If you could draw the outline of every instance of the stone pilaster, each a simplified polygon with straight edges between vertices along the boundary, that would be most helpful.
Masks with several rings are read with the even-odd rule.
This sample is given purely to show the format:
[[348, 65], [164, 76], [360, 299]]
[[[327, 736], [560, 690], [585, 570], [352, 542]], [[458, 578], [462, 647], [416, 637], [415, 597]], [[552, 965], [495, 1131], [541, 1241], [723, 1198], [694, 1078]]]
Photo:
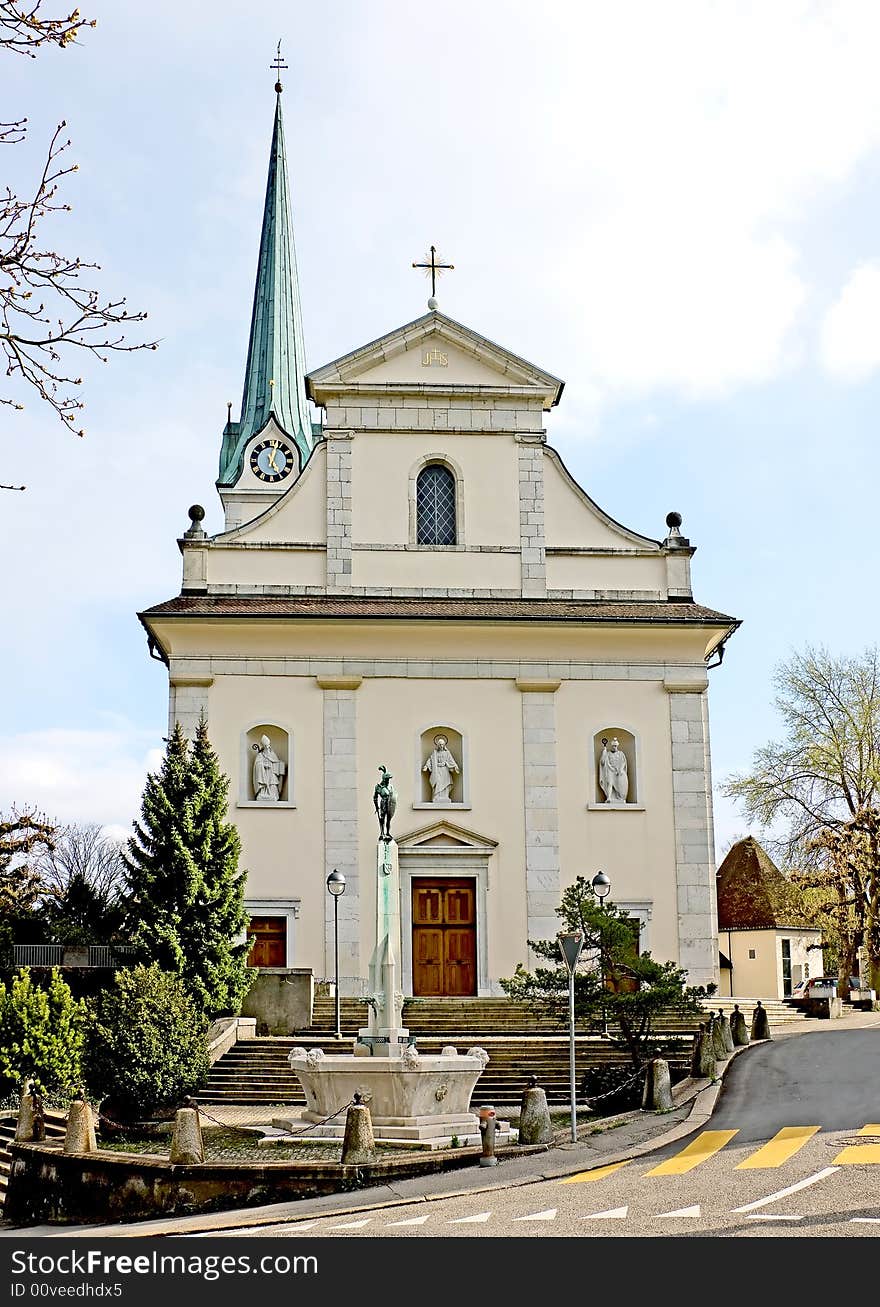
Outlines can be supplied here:
[[174, 674], [169, 680], [169, 711], [168, 730], [170, 735], [178, 722], [181, 726], [188, 739], [194, 737], [200, 718], [204, 715], [207, 720], [208, 713], [208, 692], [214, 678]]
[[516, 436], [518, 443], [521, 570], [522, 596], [527, 597], [546, 596], [546, 574], [544, 500], [543, 436]]
[[[555, 937], [560, 925], [556, 912], [560, 899], [560, 872], [555, 693], [561, 683], [557, 680], [531, 680], [519, 679], [515, 682], [522, 695], [522, 707], [527, 927], [527, 937], [535, 940]], [[528, 966], [535, 966], [539, 961], [530, 951]]]
[[324, 872], [321, 887], [325, 917], [325, 977], [333, 977], [335, 968], [334, 943], [334, 902], [326, 887], [327, 876], [336, 868], [346, 877], [345, 893], [338, 898], [340, 991], [350, 993], [360, 993], [360, 899], [358, 845], [357, 736], [356, 691], [361, 682], [357, 677], [319, 677], [317, 681], [323, 693], [324, 831]]
[[352, 547], [351, 526], [352, 482], [351, 431], [331, 431], [325, 433], [327, 444], [326, 530], [327, 536], [326, 571], [326, 586], [328, 591], [350, 591], [352, 582]]
[[669, 694], [676, 863], [676, 882], [680, 965], [687, 969], [689, 984], [703, 984], [719, 980], [714, 840], [707, 696], [704, 688], [686, 683], [678, 685], [666, 681], [666, 688]]

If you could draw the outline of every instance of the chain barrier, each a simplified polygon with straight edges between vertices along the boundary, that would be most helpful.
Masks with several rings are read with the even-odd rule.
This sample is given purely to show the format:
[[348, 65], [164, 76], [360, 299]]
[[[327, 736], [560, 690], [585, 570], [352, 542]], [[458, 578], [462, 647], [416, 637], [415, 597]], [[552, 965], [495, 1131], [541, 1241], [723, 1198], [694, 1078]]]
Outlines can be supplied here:
[[647, 1071], [647, 1065], [639, 1070], [626, 1080], [606, 1091], [597, 1095], [585, 1096], [584, 1100], [587, 1105], [591, 1105], [602, 1101], [605, 1099], [619, 1094], [645, 1076]]

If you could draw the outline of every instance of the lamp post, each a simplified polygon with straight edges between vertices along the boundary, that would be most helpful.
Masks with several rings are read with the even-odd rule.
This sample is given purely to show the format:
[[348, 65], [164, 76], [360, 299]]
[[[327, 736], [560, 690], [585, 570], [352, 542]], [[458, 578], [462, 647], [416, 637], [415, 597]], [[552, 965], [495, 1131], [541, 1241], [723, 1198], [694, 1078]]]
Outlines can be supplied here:
[[577, 1142], [576, 1091], [574, 979], [576, 966], [584, 943], [583, 934], [579, 931], [570, 933], [560, 932], [557, 937], [561, 954], [569, 975], [569, 1016], [571, 1135], [572, 1142]]
[[[604, 900], [610, 894], [611, 886], [611, 881], [604, 872], [599, 871], [591, 882], [592, 891], [598, 899], [601, 907], [604, 907]], [[609, 1036], [605, 1003], [605, 974], [604, 951], [604, 930], [600, 930], [600, 958], [602, 1001], [602, 1032], [605, 1037]]]
[[335, 979], [334, 991], [335, 999], [335, 1016], [336, 1038], [341, 1039], [340, 997], [339, 990], [338, 916], [338, 899], [345, 891], [346, 880], [344, 874], [335, 869], [327, 877], [327, 889], [333, 898], [334, 906], [334, 945]]

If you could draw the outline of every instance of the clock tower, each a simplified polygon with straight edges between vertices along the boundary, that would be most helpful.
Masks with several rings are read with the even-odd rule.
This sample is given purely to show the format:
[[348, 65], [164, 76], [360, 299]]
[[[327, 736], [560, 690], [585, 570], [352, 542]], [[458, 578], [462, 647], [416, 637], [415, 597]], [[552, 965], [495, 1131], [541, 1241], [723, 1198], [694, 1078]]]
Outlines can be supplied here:
[[319, 425], [312, 423], [305, 392], [305, 358], [294, 239], [289, 194], [281, 101], [281, 82], [277, 82], [274, 123], [240, 419], [232, 422], [231, 409], [223, 434], [217, 487], [225, 510], [227, 530], [256, 518], [285, 492], [308, 460]]

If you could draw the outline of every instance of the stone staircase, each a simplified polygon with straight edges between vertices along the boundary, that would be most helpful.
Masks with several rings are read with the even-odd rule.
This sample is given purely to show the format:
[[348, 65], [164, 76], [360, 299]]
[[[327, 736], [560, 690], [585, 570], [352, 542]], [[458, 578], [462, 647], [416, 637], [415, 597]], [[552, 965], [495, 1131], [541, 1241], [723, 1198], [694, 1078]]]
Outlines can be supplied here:
[[[17, 1113], [8, 1113], [0, 1116], [0, 1214], [4, 1204], [12, 1160], [9, 1146], [14, 1140], [17, 1118]], [[46, 1139], [63, 1139], [66, 1128], [66, 1118], [62, 1113], [46, 1112]]]
[[[409, 999], [404, 1006], [404, 1023], [415, 1037], [421, 1053], [439, 1053], [445, 1044], [453, 1044], [461, 1054], [476, 1044], [486, 1049], [491, 1060], [475, 1088], [473, 1103], [517, 1104], [531, 1074], [536, 1075], [550, 1102], [567, 1103], [569, 1092], [569, 1043], [566, 1025], [555, 1017], [538, 1015], [527, 1006], [504, 999]], [[200, 1095], [201, 1101], [240, 1105], [305, 1102], [298, 1080], [288, 1067], [287, 1056], [294, 1046], [349, 1053], [358, 1029], [367, 1024], [368, 1009], [365, 1001], [344, 997], [340, 1006], [342, 1041], [335, 1039], [335, 1011], [333, 999], [315, 999], [313, 1026], [292, 1036], [240, 1041], [215, 1063]], [[600, 1035], [579, 1024], [576, 1042], [576, 1065], [578, 1080], [586, 1069], [606, 1064], [627, 1067], [628, 1057]], [[671, 1042], [670, 1061], [679, 1068], [689, 1065], [691, 1039], [699, 1018], [669, 1018], [660, 1023], [658, 1034]]]
[[[761, 999], [762, 1003], [767, 1011], [771, 1034], [775, 1026], [797, 1024], [809, 1019], [803, 1008], [787, 1004], [785, 1000], [775, 999]], [[715, 995], [708, 1005], [715, 1014], [722, 1009], [729, 1018], [735, 1004], [738, 1004], [749, 1025], [756, 1005], [756, 1000], [752, 998], [720, 998]]]

